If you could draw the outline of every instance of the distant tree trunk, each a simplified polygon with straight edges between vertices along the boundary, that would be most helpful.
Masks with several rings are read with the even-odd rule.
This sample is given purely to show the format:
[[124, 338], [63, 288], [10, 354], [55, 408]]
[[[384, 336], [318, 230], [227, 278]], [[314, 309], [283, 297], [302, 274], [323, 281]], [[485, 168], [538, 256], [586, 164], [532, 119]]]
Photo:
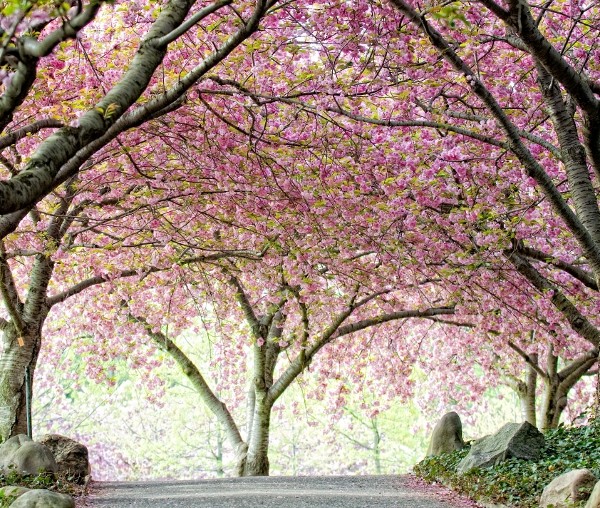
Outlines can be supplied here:
[[218, 422], [216, 426], [217, 434], [217, 449], [215, 454], [216, 466], [216, 473], [219, 478], [224, 477], [223, 458], [223, 453], [224, 437], [222, 431], [221, 426]]
[[373, 454], [375, 466], [375, 471], [378, 475], [382, 474], [381, 459], [381, 449], [380, 445], [381, 441], [381, 435], [378, 428], [376, 418], [372, 418], [371, 421], [372, 425], [373, 437]]
[[538, 365], [538, 354], [530, 354], [527, 370], [527, 378], [525, 382], [518, 379], [513, 380], [513, 386], [518, 396], [520, 403], [523, 420], [529, 422], [532, 426], [537, 426], [536, 407], [536, 396], [538, 372], [536, 370], [533, 365]]
[[596, 382], [595, 401], [593, 407], [593, 412], [592, 410], [593, 417], [597, 419], [600, 414], [600, 351], [597, 359], [596, 378]]
[[[284, 283], [280, 289], [282, 296], [278, 304], [270, 304], [267, 315], [257, 315], [240, 281], [228, 270], [224, 269], [230, 284], [235, 290], [235, 297], [246, 318], [253, 343], [252, 383], [248, 392], [247, 404], [247, 439], [243, 440], [238, 427], [227, 407], [211, 389], [196, 366], [174, 342], [162, 332], [154, 330], [145, 318], [128, 313], [130, 319], [143, 326], [158, 347], [168, 352], [179, 365], [207, 406], [221, 423], [236, 454], [236, 475], [241, 476], [265, 476], [269, 474], [269, 442], [271, 413], [274, 403], [308, 366], [316, 354], [326, 345], [341, 337], [387, 322], [405, 319], [455, 314], [453, 306], [431, 308], [424, 310], [401, 310], [356, 321], [350, 324], [344, 324], [353, 312], [381, 294], [377, 292], [358, 298], [357, 292], [351, 297], [347, 308], [335, 315], [330, 325], [310, 343], [309, 313], [306, 305], [301, 299], [297, 289]], [[283, 328], [286, 318], [283, 307], [291, 296], [295, 297], [300, 313], [301, 323], [298, 335], [302, 348], [275, 381], [274, 376], [278, 356], [293, 342], [292, 337], [282, 340]]]
[[[507, 345], [517, 352], [526, 361], [527, 369], [526, 380], [524, 381], [511, 373], [507, 374], [509, 384], [517, 394], [519, 401], [523, 420], [529, 422], [532, 426], [537, 426], [536, 408], [537, 402], [537, 385], [538, 375], [543, 373], [539, 366], [539, 355], [536, 353], [529, 354], [524, 351], [515, 344], [509, 341]], [[531, 338], [533, 341], [534, 335], [531, 331]]]
[[557, 399], [558, 395], [558, 386], [555, 380], [548, 380], [545, 384], [545, 390], [541, 412], [540, 430], [543, 431], [557, 427], [563, 411], [566, 406], [566, 401], [563, 401], [564, 405], [562, 407], [559, 404]]
[[[0, 356], [0, 439], [5, 440], [19, 433], [27, 433], [26, 392], [25, 374], [29, 368], [31, 387], [42, 342], [42, 328], [50, 308], [47, 297], [48, 285], [54, 269], [54, 262], [43, 254], [37, 254], [30, 270], [26, 297], [22, 300], [9, 264], [5, 258], [5, 244], [0, 241], [0, 292], [5, 310], [10, 317], [9, 320], [0, 319], [0, 327], [3, 337], [3, 350]], [[58, 241], [55, 228], [49, 228], [49, 237]], [[66, 211], [63, 206], [55, 211], [59, 216]]]
[[544, 379], [544, 396], [541, 409], [540, 420], [540, 430], [545, 430], [557, 427], [562, 411], [557, 404], [557, 398], [559, 390], [559, 386], [560, 380], [558, 374], [558, 357], [553, 354], [551, 349], [547, 355], [546, 372], [546, 376]]
[[[523, 409], [525, 420], [534, 426], [537, 426], [536, 409], [536, 399], [537, 379], [538, 375], [536, 370], [531, 365], [528, 368], [527, 383], [526, 381], [528, 395], [526, 399]], [[530, 355], [531, 361], [536, 364], [539, 362], [538, 355], [539, 354], [535, 353]]]
[[596, 362], [598, 353], [596, 350], [592, 350], [571, 361], [562, 369], [558, 371], [558, 358], [550, 351], [548, 357], [545, 384], [545, 391], [544, 400], [541, 413], [541, 424], [540, 429], [541, 431], [558, 427], [562, 415], [567, 406], [568, 400], [568, 393], [573, 387], [593, 366]]

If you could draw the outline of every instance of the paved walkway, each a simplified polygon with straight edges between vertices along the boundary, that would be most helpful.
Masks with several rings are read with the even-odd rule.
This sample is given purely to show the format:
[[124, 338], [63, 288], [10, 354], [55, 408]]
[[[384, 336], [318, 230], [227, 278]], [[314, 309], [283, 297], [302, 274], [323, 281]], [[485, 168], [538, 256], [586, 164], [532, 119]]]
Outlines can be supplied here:
[[471, 502], [464, 500], [446, 489], [427, 485], [411, 476], [391, 476], [298, 477], [276, 477], [242, 478], [189, 481], [174, 481], [137, 483], [129, 482], [97, 482], [92, 485], [90, 498], [78, 506], [94, 508], [123, 508], [127, 507], [150, 508], [283, 508], [446, 508], [457, 507], [464, 508], [477, 506]]

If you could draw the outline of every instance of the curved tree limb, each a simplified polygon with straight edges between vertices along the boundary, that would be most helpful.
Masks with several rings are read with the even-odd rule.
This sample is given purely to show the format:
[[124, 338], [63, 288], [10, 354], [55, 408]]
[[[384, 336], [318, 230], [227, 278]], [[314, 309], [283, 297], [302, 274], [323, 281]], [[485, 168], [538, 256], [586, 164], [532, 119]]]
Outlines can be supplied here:
[[271, 404], [275, 402], [287, 388], [304, 370], [313, 358], [324, 346], [341, 337], [371, 327], [387, 322], [403, 319], [414, 318], [425, 318], [438, 315], [450, 315], [455, 313], [454, 307], [442, 307], [423, 310], [407, 310], [383, 314], [343, 326], [344, 321], [351, 315], [353, 309], [350, 307], [335, 317], [331, 323], [320, 335], [312, 346], [307, 347], [304, 353], [297, 356], [270, 389], [268, 395]]
[[239, 451], [245, 444], [240, 433], [239, 428], [227, 407], [218, 397], [210, 387], [206, 381], [198, 368], [189, 358], [168, 336], [161, 332], [154, 331], [152, 327], [146, 319], [135, 315], [128, 310], [128, 316], [130, 320], [142, 326], [146, 333], [160, 349], [168, 353], [178, 365], [191, 383], [206, 405], [225, 429], [229, 440], [234, 449]]
[[542, 294], [552, 292], [551, 300], [556, 309], [567, 319], [573, 330], [596, 347], [600, 347], [600, 332], [577, 308], [558, 288], [539, 273], [527, 259], [513, 250], [504, 252], [505, 257], [510, 261], [518, 272], [522, 275]]

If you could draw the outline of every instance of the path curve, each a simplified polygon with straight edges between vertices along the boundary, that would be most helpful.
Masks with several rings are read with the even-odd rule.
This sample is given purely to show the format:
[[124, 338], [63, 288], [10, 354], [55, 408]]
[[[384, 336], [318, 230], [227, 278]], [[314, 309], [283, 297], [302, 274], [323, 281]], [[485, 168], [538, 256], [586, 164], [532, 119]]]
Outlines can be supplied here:
[[270, 477], [234, 478], [207, 480], [144, 482], [93, 482], [89, 497], [77, 506], [93, 508], [191, 508], [195, 507], [212, 508], [418, 508], [470, 508], [478, 505], [442, 487], [428, 485], [410, 475], [389, 475], [385, 476], [340, 476]]

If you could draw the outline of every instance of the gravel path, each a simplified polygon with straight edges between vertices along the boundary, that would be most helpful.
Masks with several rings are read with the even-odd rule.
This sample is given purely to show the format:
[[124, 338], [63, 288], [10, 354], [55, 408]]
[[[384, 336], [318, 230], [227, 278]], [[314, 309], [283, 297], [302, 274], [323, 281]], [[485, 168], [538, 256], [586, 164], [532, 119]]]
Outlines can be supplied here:
[[214, 508], [419, 508], [468, 508], [478, 506], [441, 487], [428, 485], [410, 475], [402, 476], [383, 476], [303, 477], [264, 477], [185, 481], [141, 482], [96, 482], [92, 484], [89, 497], [77, 506], [93, 508], [109, 507], [114, 508], [136, 507], [141, 508], [189, 508], [193, 507]]

